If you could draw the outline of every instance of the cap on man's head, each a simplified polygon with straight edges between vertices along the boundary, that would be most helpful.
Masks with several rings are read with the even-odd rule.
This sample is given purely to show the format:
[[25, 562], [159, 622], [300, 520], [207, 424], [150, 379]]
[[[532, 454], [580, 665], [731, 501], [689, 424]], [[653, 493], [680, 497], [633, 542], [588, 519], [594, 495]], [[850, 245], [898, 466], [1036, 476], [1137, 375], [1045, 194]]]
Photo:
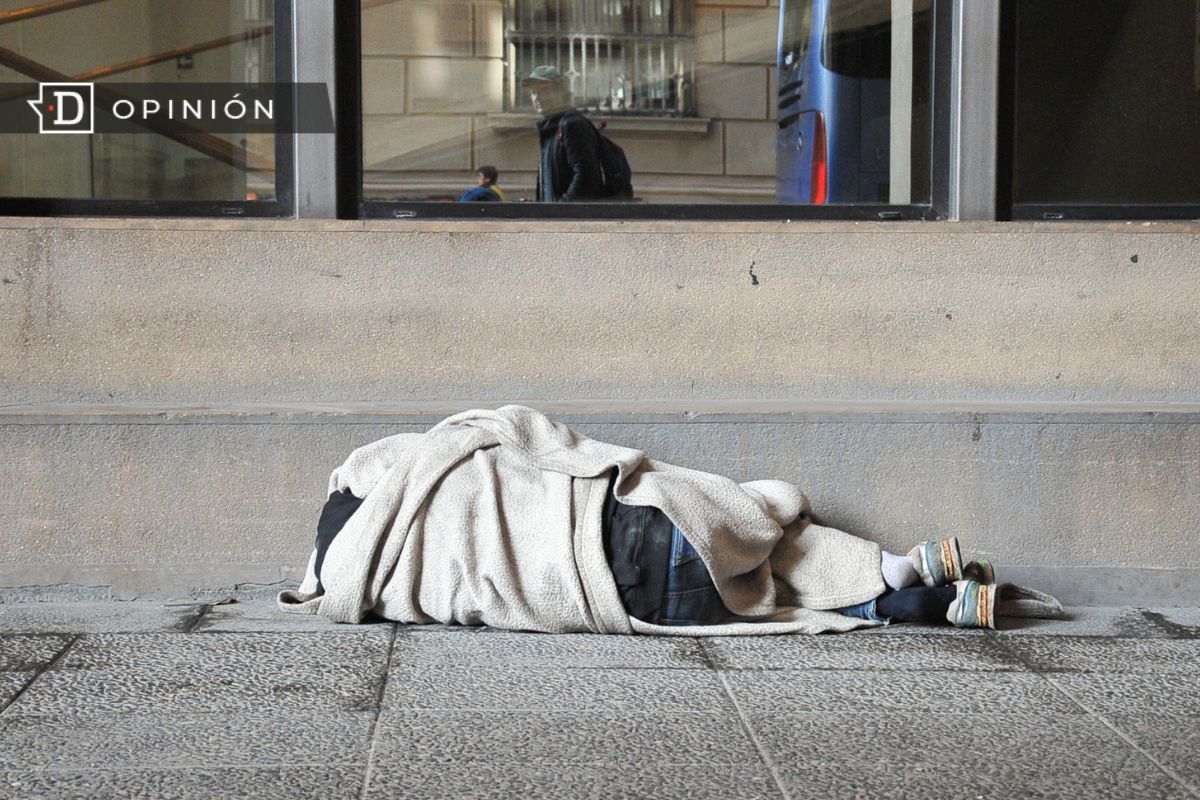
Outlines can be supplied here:
[[529, 76], [521, 80], [521, 84], [523, 87], [553, 84], [563, 85], [564, 81], [564, 76], [557, 67], [550, 65], [539, 65], [533, 69]]

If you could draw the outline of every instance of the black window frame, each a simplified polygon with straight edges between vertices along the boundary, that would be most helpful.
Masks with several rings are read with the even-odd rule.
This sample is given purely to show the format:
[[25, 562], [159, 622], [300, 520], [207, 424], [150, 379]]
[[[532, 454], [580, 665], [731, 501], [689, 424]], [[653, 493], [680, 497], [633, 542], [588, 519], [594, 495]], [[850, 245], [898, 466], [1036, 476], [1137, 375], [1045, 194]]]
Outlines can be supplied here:
[[[11, 216], [227, 217], [288, 218], [295, 216], [295, 138], [292, 131], [275, 131], [275, 199], [266, 201], [226, 200], [74, 198], [36, 197], [0, 197], [0, 215]], [[272, 38], [274, 57], [275, 81], [291, 85], [293, 81], [294, 47], [292, 0], [273, 0], [274, 16]]]
[[1200, 204], [1148, 203], [1098, 203], [1075, 202], [1044, 203], [1016, 202], [1014, 195], [1016, 176], [1016, 106], [1017, 92], [1018, 0], [1001, 0], [1000, 13], [997, 131], [996, 219], [1003, 221], [1111, 221], [1134, 220], [1200, 220]]
[[360, 0], [351, 0], [339, 12], [335, 23], [338, 139], [337, 144], [339, 219], [405, 219], [428, 220], [499, 219], [542, 220], [737, 220], [786, 221], [819, 220], [881, 221], [942, 221], [949, 217], [950, 144], [953, 0], [932, 0], [933, 28], [931, 63], [932, 126], [930, 148], [930, 203], [902, 205], [876, 203], [827, 205], [611, 203], [550, 204], [540, 203], [466, 203], [367, 199], [363, 193], [362, 134], [362, 41]]

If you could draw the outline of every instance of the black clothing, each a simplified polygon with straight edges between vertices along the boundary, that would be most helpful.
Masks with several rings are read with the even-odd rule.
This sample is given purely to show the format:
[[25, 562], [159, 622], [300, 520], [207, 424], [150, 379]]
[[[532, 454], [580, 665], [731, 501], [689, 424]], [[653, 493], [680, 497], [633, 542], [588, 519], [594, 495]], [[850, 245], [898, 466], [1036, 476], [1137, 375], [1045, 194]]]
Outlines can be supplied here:
[[946, 622], [949, 608], [957, 596], [957, 588], [953, 585], [937, 587], [912, 587], [884, 593], [876, 602], [876, 610], [879, 615], [893, 621], [929, 624], [940, 624]]
[[603, 190], [603, 180], [598, 153], [599, 138], [594, 125], [577, 109], [570, 109], [560, 114], [542, 118], [538, 123], [540, 150], [537, 196], [538, 202], [569, 202], [599, 197]]
[[363, 499], [359, 498], [347, 491], [331, 493], [324, 506], [319, 519], [315, 550], [314, 572], [318, 580], [317, 592], [322, 594], [324, 590], [320, 580], [321, 568], [327, 551], [338, 533], [362, 503]]
[[663, 599], [671, 553], [673, 523], [662, 511], [654, 507], [625, 505], [614, 499], [611, 481], [603, 511], [602, 526], [605, 552], [624, 606], [631, 616], [649, 622], [656, 622]]

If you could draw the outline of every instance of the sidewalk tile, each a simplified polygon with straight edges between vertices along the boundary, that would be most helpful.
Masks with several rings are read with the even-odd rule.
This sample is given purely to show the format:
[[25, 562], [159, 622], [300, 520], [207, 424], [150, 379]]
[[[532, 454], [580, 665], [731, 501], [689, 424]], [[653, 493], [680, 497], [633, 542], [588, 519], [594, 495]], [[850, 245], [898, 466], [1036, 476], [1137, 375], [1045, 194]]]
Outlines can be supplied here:
[[384, 711], [376, 729], [375, 765], [387, 769], [411, 760], [439, 761], [448, 765], [475, 762], [529, 766], [645, 764], [738, 764], [757, 761], [757, 753], [736, 717], [719, 713], [662, 713], [597, 711]]
[[861, 637], [850, 635], [830, 636], [742, 637], [714, 638], [703, 643], [715, 666], [721, 669], [740, 670], [810, 669], [919, 670], [933, 669], [987, 671], [1023, 669], [990, 637], [950, 637], [933, 634]]
[[1166, 718], [1188, 718], [1188, 722], [1177, 719], [1177, 724], [1195, 726], [1200, 724], [1200, 682], [1194, 674], [1059, 673], [1045, 676], [1048, 680], [1074, 698], [1088, 710], [1102, 714], [1154, 714]]
[[1189, 791], [1147, 762], [1130, 759], [1101, 770], [1077, 770], [1065, 765], [1045, 770], [1027, 759], [1014, 763], [993, 762], [965, 767], [949, 757], [937, 765], [888, 762], [871, 757], [869, 753], [863, 760], [808, 766], [782, 770], [781, 777], [791, 800], [912, 800], [962, 800], [966, 798], [1012, 798], [1046, 800], [1132, 800], [1136, 798], [1159, 800], [1182, 800], [1193, 797]]
[[617, 763], [600, 766], [529, 767], [506, 764], [470, 764], [448, 769], [445, 764], [426, 761], [414, 761], [372, 771], [365, 800], [392, 800], [403, 797], [425, 800], [514, 800], [562, 800], [566, 798], [603, 798], [607, 800], [730, 800], [784, 800], [782, 795], [765, 767], [757, 764], [681, 767], [671, 763]]
[[383, 703], [384, 709], [496, 710], [585, 710], [606, 709], [660, 713], [698, 711], [731, 711], [726, 698], [713, 672], [694, 670], [551, 669], [544, 668], [421, 667], [392, 667]]
[[1200, 759], [1196, 758], [1200, 750], [1200, 719], [1182, 720], [1150, 713], [1132, 714], [1106, 714], [1105, 719], [1115, 727], [1119, 732], [1194, 786], [1200, 786]]
[[892, 623], [892, 624], [875, 626], [838, 634], [824, 634], [828, 636], [849, 637], [854, 638], [881, 637], [935, 636], [941, 638], [984, 638], [989, 635], [988, 631], [972, 628], [960, 628], [945, 624]]
[[826, 712], [830, 713], [884, 711], [906, 714], [920, 712], [940, 712], [950, 719], [964, 715], [995, 711], [1079, 714], [1082, 710], [1038, 676], [1025, 673], [998, 672], [978, 673], [926, 671], [903, 674], [849, 670], [793, 670], [756, 672], [743, 671], [724, 674], [740, 706], [748, 713]]
[[1067, 620], [1026, 619], [1014, 618], [999, 618], [997, 622], [999, 631], [1005, 638], [1013, 636], [1057, 637], [1062, 636], [1105, 636], [1155, 638], [1165, 638], [1167, 634], [1144, 617], [1142, 609], [1105, 607], [1072, 607], [1065, 610], [1073, 617]]
[[1200, 673], [1200, 640], [1103, 638], [1026, 637], [1009, 639], [1004, 644], [1032, 670], [1051, 672], [1188, 673]]
[[0, 770], [43, 769], [135, 769], [151, 765], [158, 769], [223, 765], [289, 766], [308, 762], [326, 764], [365, 764], [374, 712], [327, 712], [300, 714], [281, 709], [240, 713], [200, 714], [140, 713], [108, 714], [100, 716], [24, 716], [7, 714], [0, 718]]
[[25, 672], [17, 671], [15, 672], [0, 672], [0, 709], [10, 703], [25, 686], [34, 678], [37, 673], [31, 671]]
[[383, 667], [391, 644], [391, 627], [381, 626], [372, 628], [352, 628], [326, 633], [248, 633], [209, 635], [140, 634], [98, 634], [81, 638], [57, 667], [62, 670], [111, 669], [119, 668], [163, 672], [176, 669], [249, 668], [260, 670], [294, 671], [298, 668], [316, 673], [339, 671], [347, 666], [374, 664]]
[[379, 627], [389, 627], [392, 623], [374, 619], [360, 626], [344, 626], [318, 615], [289, 613], [279, 609], [274, 598], [261, 597], [239, 598], [235, 603], [211, 606], [194, 627], [194, 632], [205, 633], [279, 632], [284, 633], [318, 632], [329, 633], [347, 629], [365, 629]]
[[44, 668], [70, 643], [72, 637], [65, 635], [0, 635], [0, 671], [29, 671]]
[[90, 602], [60, 602], [0, 604], [0, 633], [103, 633], [182, 632], [190, 628], [199, 614], [202, 607], [199, 603], [177, 606], [151, 602], [94, 601]]
[[1167, 638], [1169, 634], [1146, 619], [1142, 609], [1106, 607], [1070, 607], [1065, 610], [1072, 618], [1063, 620], [1003, 617], [998, 618], [996, 632], [958, 628], [947, 625], [896, 624], [863, 630], [862, 635], [912, 635], [917, 634], [966, 637], [999, 635], [1003, 637], [1020, 636], [1107, 636]]
[[247, 800], [295, 800], [299, 798], [320, 798], [324, 800], [354, 800], [359, 797], [363, 780], [361, 768], [319, 766], [287, 768], [203, 768], [180, 770], [106, 770], [22, 771], [0, 772], [0, 797], [24, 798], [53, 798], [57, 800], [95, 800], [99, 798], [152, 798], [156, 800]]
[[513, 667], [546, 668], [704, 669], [709, 667], [698, 642], [689, 638], [617, 636], [594, 634], [542, 634], [506, 632], [485, 628], [438, 628], [425, 631], [414, 631], [401, 627], [393, 652], [393, 664], [416, 666], [448, 666], [472, 664]]
[[200, 713], [212, 711], [295, 710], [325, 709], [355, 711], [374, 708], [390, 642], [390, 630], [382, 629], [377, 633], [287, 634], [142, 635], [102, 634], [81, 639], [55, 668], [43, 674], [10, 710], [23, 714], [98, 714], [123, 711], [162, 713]]
[[779, 768], [801, 764], [830, 764], [877, 759], [882, 763], [936, 767], [950, 759], [964, 772], [991, 762], [1018, 764], [1030, 761], [1035, 754], [1037, 765], [1068, 769], [1104, 769], [1106, 764], [1123, 763], [1137, 754], [1108, 727], [1093, 715], [1058, 715], [1027, 712], [1008, 713], [1001, 708], [991, 713], [975, 713], [968, 717], [949, 718], [942, 712], [908, 712], [898, 721], [896, 711], [840, 713], [818, 712], [755, 713], [749, 720], [759, 742]]

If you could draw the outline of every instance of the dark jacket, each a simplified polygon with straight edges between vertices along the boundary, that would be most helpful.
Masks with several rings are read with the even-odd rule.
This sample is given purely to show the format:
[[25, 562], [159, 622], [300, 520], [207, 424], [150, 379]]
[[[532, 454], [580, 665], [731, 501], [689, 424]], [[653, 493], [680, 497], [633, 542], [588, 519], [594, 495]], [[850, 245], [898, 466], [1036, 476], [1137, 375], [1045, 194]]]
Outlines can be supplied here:
[[537, 200], [543, 202], [569, 202], [600, 197], [603, 183], [598, 153], [599, 145], [598, 134], [590, 121], [577, 109], [569, 109], [561, 114], [541, 119], [538, 124], [541, 157], [539, 161]]

